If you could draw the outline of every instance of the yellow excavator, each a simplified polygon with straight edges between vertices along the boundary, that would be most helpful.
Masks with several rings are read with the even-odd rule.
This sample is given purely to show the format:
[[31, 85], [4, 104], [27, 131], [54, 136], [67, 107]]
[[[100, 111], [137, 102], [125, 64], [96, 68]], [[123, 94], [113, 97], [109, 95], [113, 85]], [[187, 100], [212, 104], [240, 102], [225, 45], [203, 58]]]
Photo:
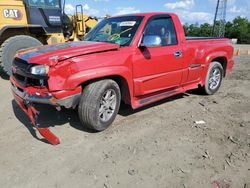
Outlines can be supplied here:
[[64, 13], [65, 0], [62, 4], [61, 0], [0, 0], [0, 64], [5, 72], [10, 75], [12, 62], [17, 51], [25, 48], [38, 46], [44, 44], [53, 44], [71, 41], [81, 40], [87, 32], [97, 24], [97, 18], [88, 16], [83, 14], [83, 9], [82, 5], [76, 5], [75, 15], [69, 16]]

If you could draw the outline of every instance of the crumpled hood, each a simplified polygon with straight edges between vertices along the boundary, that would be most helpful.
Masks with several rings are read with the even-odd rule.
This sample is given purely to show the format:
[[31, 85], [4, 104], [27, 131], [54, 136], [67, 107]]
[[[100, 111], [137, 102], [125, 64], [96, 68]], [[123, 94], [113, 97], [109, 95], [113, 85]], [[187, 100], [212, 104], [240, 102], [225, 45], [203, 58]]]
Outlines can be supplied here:
[[74, 57], [84, 55], [103, 52], [113, 50], [118, 50], [120, 46], [118, 44], [114, 44], [102, 42], [95, 42], [80, 41], [76, 42], [72, 42], [60, 44], [41, 46], [27, 49], [19, 51], [16, 56], [17, 57], [28, 62], [28, 63], [35, 64], [46, 64], [52, 66], [63, 60]]

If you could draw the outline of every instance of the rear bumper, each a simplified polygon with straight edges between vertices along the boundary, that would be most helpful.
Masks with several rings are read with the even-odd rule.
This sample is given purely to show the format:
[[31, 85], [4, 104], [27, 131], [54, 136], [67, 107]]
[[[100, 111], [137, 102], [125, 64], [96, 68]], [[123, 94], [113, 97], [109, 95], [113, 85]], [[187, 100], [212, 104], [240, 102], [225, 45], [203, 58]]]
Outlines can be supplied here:
[[32, 87], [22, 88], [16, 81], [12, 76], [10, 79], [12, 86], [12, 90], [13, 94], [16, 98], [16, 96], [24, 101], [24, 103], [30, 103], [47, 104], [58, 107], [59, 106], [61, 106], [67, 108], [74, 108], [79, 103], [81, 95], [81, 87], [76, 88], [75, 90], [69, 91], [64, 90], [56, 92], [51, 93], [45, 88], [40, 88]]

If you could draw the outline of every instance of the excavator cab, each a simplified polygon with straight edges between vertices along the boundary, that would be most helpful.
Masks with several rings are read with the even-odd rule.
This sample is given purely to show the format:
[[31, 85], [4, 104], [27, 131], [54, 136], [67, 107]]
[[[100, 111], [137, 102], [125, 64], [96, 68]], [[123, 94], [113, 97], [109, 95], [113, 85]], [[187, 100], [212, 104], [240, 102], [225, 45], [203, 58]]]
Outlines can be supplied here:
[[62, 14], [61, 1], [59, 0], [26, 0], [25, 3], [26, 3], [26, 7], [28, 22], [30, 24], [39, 25], [43, 27], [48, 33], [61, 33], [62, 31]]

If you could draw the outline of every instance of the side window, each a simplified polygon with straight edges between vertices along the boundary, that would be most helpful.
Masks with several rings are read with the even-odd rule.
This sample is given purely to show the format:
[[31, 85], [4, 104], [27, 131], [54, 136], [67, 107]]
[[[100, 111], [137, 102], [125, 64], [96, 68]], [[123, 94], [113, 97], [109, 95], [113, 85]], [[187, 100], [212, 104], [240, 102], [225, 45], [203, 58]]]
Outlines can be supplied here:
[[59, 0], [29, 0], [29, 6], [35, 7], [50, 8], [60, 8], [59, 4]]
[[45, 4], [44, 0], [29, 0], [29, 4], [32, 6], [36, 6], [41, 7], [45, 6]]
[[177, 40], [176, 33], [172, 19], [169, 17], [165, 17], [163, 18], [157, 18], [150, 21], [147, 25], [144, 31], [144, 36], [147, 35], [156, 35], [160, 37], [161, 39], [161, 45], [164, 46], [171, 45], [175, 45], [177, 44]]

